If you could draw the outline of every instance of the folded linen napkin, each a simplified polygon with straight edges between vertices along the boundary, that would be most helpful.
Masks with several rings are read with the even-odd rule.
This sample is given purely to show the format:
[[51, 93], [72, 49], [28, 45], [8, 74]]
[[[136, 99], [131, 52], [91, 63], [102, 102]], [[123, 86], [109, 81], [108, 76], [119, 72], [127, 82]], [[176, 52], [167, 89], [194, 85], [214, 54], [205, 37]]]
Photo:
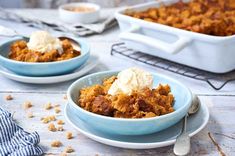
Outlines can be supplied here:
[[40, 138], [37, 132], [29, 133], [25, 131], [14, 122], [11, 113], [8, 112], [1, 108], [0, 109], [0, 155], [3, 156], [33, 156], [42, 155], [43, 151], [38, 145], [40, 141]]
[[66, 33], [70, 33], [81, 36], [91, 35], [94, 34], [101, 33], [106, 30], [117, 25], [117, 23], [114, 17], [114, 10], [107, 10], [102, 12], [100, 20], [96, 23], [92, 24], [83, 24], [79, 23], [75, 24], [67, 24], [61, 21], [59, 18], [58, 12], [56, 10], [38, 9], [16, 9], [6, 10], [2, 8], [0, 8], [0, 19], [9, 20], [15, 21], [27, 24], [27, 25], [36, 27], [44, 29], [51, 29], [64, 32]]

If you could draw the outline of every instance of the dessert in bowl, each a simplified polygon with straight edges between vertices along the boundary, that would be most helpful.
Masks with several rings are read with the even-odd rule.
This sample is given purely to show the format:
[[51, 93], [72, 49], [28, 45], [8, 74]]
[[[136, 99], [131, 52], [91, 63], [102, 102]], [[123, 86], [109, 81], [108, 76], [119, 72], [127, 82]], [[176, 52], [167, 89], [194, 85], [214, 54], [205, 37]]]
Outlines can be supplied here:
[[74, 82], [69, 88], [67, 93], [69, 105], [74, 114], [88, 126], [97, 130], [107, 133], [122, 135], [139, 135], [148, 134], [160, 131], [173, 125], [186, 115], [187, 111], [191, 104], [192, 100], [192, 96], [189, 89], [179, 82], [163, 75], [159, 74], [149, 73], [137, 68], [131, 68], [120, 72], [110, 71], [95, 73], [82, 78]]
[[1, 43], [0, 50], [0, 64], [7, 69], [21, 75], [32, 76], [45, 76], [65, 74], [71, 72], [85, 63], [89, 57], [89, 47], [87, 43], [81, 39], [68, 37], [75, 41], [76, 41], [79, 46], [79, 49], [76, 48], [70, 40], [65, 40], [67, 39], [62, 40], [58, 38], [52, 36], [48, 33], [44, 31], [38, 31], [31, 34], [30, 39], [26, 38], [18, 38], [18, 37], [8, 40], [2, 44]]

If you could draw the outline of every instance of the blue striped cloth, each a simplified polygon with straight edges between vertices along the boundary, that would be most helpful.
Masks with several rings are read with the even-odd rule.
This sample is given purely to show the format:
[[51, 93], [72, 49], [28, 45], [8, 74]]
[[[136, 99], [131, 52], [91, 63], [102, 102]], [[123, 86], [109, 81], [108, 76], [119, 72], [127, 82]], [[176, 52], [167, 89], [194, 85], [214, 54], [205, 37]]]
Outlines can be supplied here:
[[40, 138], [37, 132], [29, 133], [25, 131], [14, 122], [12, 116], [9, 112], [4, 110], [5, 109], [0, 108], [0, 156], [33, 156], [42, 155], [43, 151], [38, 145], [40, 141]]

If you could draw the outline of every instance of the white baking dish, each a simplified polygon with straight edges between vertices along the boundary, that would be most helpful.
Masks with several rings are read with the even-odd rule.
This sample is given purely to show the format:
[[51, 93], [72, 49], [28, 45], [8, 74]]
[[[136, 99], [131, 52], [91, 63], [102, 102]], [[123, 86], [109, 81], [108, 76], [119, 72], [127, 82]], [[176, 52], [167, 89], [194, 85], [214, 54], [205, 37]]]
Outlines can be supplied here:
[[133, 49], [137, 50], [176, 62], [200, 69], [216, 73], [224, 73], [235, 69], [235, 35], [231, 36], [223, 37], [207, 35], [188, 31], [164, 25], [156, 23], [146, 21], [128, 16], [127, 17], [124, 13], [127, 9], [133, 11], [138, 11], [145, 10], [152, 7], [159, 7], [162, 3], [168, 5], [177, 2], [177, 0], [167, 0], [163, 1], [151, 2], [126, 8], [121, 10], [116, 13], [116, 18], [118, 21], [120, 28], [122, 32], [119, 37], [125, 42], [127, 46]]

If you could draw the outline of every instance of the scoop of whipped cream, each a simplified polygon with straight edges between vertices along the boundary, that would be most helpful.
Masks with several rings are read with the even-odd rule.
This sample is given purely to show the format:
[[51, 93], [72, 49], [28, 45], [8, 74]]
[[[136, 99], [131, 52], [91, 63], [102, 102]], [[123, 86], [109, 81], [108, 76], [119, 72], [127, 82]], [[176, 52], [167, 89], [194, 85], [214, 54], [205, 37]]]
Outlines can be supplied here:
[[29, 42], [27, 44], [28, 48], [31, 50], [37, 51], [43, 53], [50, 51], [55, 49], [56, 50], [61, 54], [63, 53], [63, 50], [61, 41], [59, 39], [52, 36], [47, 32], [45, 31], [36, 31], [31, 34]]
[[108, 94], [112, 95], [116, 95], [122, 93], [129, 95], [130, 95], [135, 91], [137, 91], [147, 87], [151, 89], [152, 89], [153, 85], [153, 76], [148, 72], [138, 68], [133, 67], [122, 71], [118, 74], [117, 78], [111, 86], [108, 92]]

